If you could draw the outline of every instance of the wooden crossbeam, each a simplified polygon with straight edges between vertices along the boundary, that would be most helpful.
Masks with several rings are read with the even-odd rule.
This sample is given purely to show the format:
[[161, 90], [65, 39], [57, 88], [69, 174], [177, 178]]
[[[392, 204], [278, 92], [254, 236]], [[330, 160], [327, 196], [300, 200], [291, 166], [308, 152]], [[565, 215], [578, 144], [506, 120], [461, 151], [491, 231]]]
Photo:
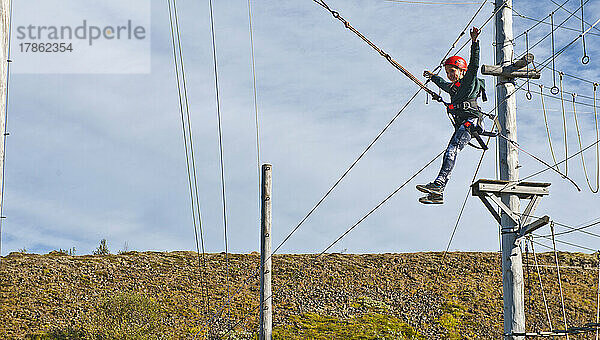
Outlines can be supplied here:
[[536, 195], [543, 196], [550, 194], [549, 193], [548, 187], [552, 184], [546, 183], [522, 182], [512, 183], [508, 181], [481, 179], [472, 184], [472, 195], [478, 196], [482, 193], [505, 194], [513, 194], [517, 195], [522, 199], [531, 198]]
[[522, 220], [522, 225], [527, 225], [532, 217], [531, 215], [535, 210], [537, 207], [540, 201], [540, 196], [536, 195], [537, 196], [533, 196], [523, 213], [524, 220]]
[[529, 53], [520, 59], [507, 66], [497, 65], [482, 65], [481, 69], [481, 73], [485, 75], [489, 75], [506, 77], [511, 78], [525, 78], [538, 79], [541, 77], [541, 73], [532, 67], [528, 69], [527, 66], [528, 64], [533, 62], [534, 58], [533, 54]]
[[519, 232], [520, 236], [524, 236], [544, 226], [550, 222], [550, 220], [549, 216], [542, 216], [544, 217], [538, 219], [530, 224], [526, 225], [525, 226], [521, 228]]
[[[503, 203], [499, 197], [490, 193], [486, 193], [486, 198], [490, 199], [501, 208], [504, 213], [508, 215], [510, 219], [514, 222], [515, 226], [519, 224], [519, 216], [512, 212], [510, 208]], [[482, 197], [481, 195], [480, 198]]]

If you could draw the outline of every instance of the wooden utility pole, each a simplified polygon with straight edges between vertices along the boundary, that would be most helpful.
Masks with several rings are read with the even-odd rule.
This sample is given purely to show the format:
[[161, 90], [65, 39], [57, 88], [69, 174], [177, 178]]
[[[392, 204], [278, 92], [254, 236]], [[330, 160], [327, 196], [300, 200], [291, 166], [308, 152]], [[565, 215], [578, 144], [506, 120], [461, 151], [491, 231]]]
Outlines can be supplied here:
[[[7, 95], [8, 91], [7, 84], [9, 68], [9, 53], [11, 5], [11, 0], [0, 0], [0, 86], [0, 215], [3, 210], [3, 200], [4, 174], [6, 122]], [[1, 238], [0, 240], [0, 252], [1, 250]], [[1, 220], [0, 222], [0, 233], [1, 231]]]
[[259, 340], [272, 340], [272, 300], [271, 277], [272, 272], [271, 243], [271, 219], [272, 215], [271, 211], [272, 205], [271, 201], [272, 185], [272, 179], [271, 174], [272, 166], [269, 164], [262, 164], [262, 188], [261, 197], [262, 201], [261, 216], [261, 262], [260, 266], [261, 274], [260, 303], [260, 327]]
[[[522, 262], [522, 256], [519, 245], [520, 241], [516, 233], [518, 227], [509, 215], [503, 212], [501, 216], [502, 250], [502, 264], [504, 315], [504, 329], [505, 339], [524, 339], [524, 336], [513, 336], [512, 333], [525, 333], [524, 292], [524, 284]], [[502, 131], [505, 137], [513, 141], [517, 141], [516, 102], [514, 77], [499, 76], [496, 88], [496, 97], [498, 116]], [[504, 7], [497, 12], [495, 20], [496, 26], [496, 60], [502, 67], [511, 65], [514, 53], [513, 46], [513, 33], [512, 0], [495, 0], [495, 10], [502, 6]], [[518, 181], [519, 177], [518, 164], [518, 149], [504, 138], [498, 138], [499, 148], [499, 154], [500, 180], [511, 181]], [[516, 194], [501, 194], [501, 201], [514, 213], [518, 213], [520, 209], [520, 203]]]
[[[472, 194], [480, 198], [486, 207], [501, 226], [502, 242], [503, 315], [504, 319], [504, 339], [521, 340], [525, 337], [524, 284], [520, 241], [527, 235], [549, 223], [550, 219], [547, 215], [529, 223], [541, 197], [549, 194], [549, 183], [519, 182], [518, 161], [518, 149], [512, 142], [517, 142], [516, 99], [514, 78], [539, 78], [540, 74], [536, 69], [529, 69], [528, 64], [533, 62], [534, 56], [530, 53], [513, 63], [512, 0], [496, 1], [495, 6], [496, 12], [496, 60], [499, 65], [482, 65], [481, 74], [496, 76], [498, 81], [496, 88], [497, 118], [499, 123], [498, 131], [501, 135], [498, 139], [500, 180], [489, 180], [481, 179], [472, 185]], [[524, 212], [520, 213], [520, 199], [529, 199]], [[496, 206], [500, 207], [501, 213], [497, 211]]]

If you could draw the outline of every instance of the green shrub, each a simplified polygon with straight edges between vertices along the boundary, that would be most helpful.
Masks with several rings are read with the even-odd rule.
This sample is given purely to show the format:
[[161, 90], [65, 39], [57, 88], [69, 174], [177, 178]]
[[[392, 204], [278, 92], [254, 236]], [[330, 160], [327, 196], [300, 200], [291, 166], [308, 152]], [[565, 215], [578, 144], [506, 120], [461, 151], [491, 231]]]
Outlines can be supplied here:
[[99, 246], [93, 251], [93, 255], [106, 255], [110, 254], [110, 252], [108, 248], [106, 239], [102, 239], [100, 242]]
[[84, 331], [89, 338], [96, 339], [159, 339], [163, 337], [163, 313], [161, 307], [155, 300], [144, 295], [132, 293], [119, 293], [110, 297], [102, 299], [98, 304], [96, 312], [85, 320], [83, 327]]

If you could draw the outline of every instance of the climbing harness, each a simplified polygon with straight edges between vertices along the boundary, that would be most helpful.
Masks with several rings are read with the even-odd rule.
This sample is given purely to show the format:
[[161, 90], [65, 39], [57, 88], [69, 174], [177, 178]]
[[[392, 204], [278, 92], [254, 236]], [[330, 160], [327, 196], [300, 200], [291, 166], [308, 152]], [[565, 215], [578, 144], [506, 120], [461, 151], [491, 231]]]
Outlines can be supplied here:
[[[479, 145], [476, 145], [470, 142], [468, 144], [477, 149], [484, 150], [488, 150], [488, 146], [483, 140], [481, 136], [492, 137], [497, 137], [499, 133], [492, 131], [485, 131], [483, 127], [483, 121], [485, 116], [491, 120], [495, 120], [495, 116], [492, 114], [486, 113], [482, 111], [477, 102], [477, 98], [481, 95], [483, 102], [487, 101], [487, 96], [485, 90], [484, 85], [480, 85], [480, 90], [476, 97], [459, 103], [454, 103], [447, 105], [447, 114], [454, 126], [456, 127], [459, 122], [456, 118], [460, 118], [451, 111], [454, 110], [463, 110], [468, 111], [476, 120], [475, 124], [469, 120], [464, 121], [466, 117], [462, 117], [462, 124], [469, 132], [473, 138], [475, 138]], [[451, 87], [451, 92], [456, 93], [461, 84], [458, 82]]]
[[550, 90], [551, 93], [555, 95], [558, 94], [559, 90], [557, 86], [556, 85], [556, 81], [555, 72], [556, 74], [555, 67], [555, 63], [556, 55], [555, 57], [554, 36], [554, 26], [553, 17], [554, 13], [553, 11], [550, 15], [551, 21], [551, 35], [552, 55], [552, 68], [553, 82], [553, 86]]
[[[582, 147], [581, 137], [580, 130], [577, 117], [576, 108], [576, 102], [575, 100], [577, 95], [573, 92], [572, 97], [573, 112], [580, 150], [581, 159], [582, 161], [582, 165], [588, 186], [593, 193], [598, 193], [600, 186], [600, 164], [599, 151], [598, 140], [600, 140], [599, 135], [597, 116], [596, 108], [594, 105], [594, 116], [596, 124], [596, 133], [597, 137], [596, 150], [596, 188], [594, 189], [591, 184], [588, 175], [585, 163]], [[597, 84], [594, 84], [594, 97], [596, 94], [596, 90]]]
[[584, 32], [584, 5], [583, 0], [581, 0], [581, 17], [582, 35], [583, 55], [581, 61], [584, 65], [589, 63], [589, 56], [587, 56], [586, 49], [585, 37]]
[[[445, 105], [451, 121], [455, 126], [455, 121], [451, 115], [451, 110], [460, 109], [473, 109], [478, 119], [476, 126], [469, 129], [480, 145], [479, 147], [469, 143], [469, 145], [479, 149], [487, 150], [487, 147], [480, 136], [496, 137], [497, 133], [490, 131], [484, 131], [482, 124], [484, 115], [491, 119], [495, 119], [494, 115], [488, 114], [481, 111], [475, 101], [475, 105], [464, 102], [462, 103], [448, 103], [444, 101], [441, 95], [430, 89], [423, 83], [394, 59], [357, 30], [344, 18], [338, 12], [333, 10], [322, 0], [312, 0], [316, 3], [331, 13], [333, 17], [343, 23], [345, 27], [351, 31], [376, 51], [392, 65], [416, 84], [435, 100]], [[460, 68], [466, 66], [466, 61], [462, 58], [458, 56], [454, 56], [449, 58], [445, 61]], [[486, 100], [485, 91], [483, 91], [482, 98]]]

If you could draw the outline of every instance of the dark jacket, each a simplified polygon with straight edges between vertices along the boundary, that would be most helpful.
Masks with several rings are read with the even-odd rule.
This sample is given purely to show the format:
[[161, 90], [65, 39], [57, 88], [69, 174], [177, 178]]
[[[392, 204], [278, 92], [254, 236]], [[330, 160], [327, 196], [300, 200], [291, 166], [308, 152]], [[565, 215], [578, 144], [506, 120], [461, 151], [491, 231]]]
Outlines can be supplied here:
[[[479, 67], [480, 50], [478, 42], [473, 42], [471, 46], [471, 52], [468, 67], [462, 79], [454, 83], [448, 82], [436, 75], [431, 77], [432, 82], [434, 83], [444, 91], [450, 94], [451, 100], [451, 104], [459, 104], [468, 101], [475, 102], [481, 91], [485, 91], [485, 84], [484, 80], [477, 78], [477, 74]], [[449, 113], [454, 117], [456, 123], [460, 124], [466, 120], [478, 117], [478, 109], [448, 109]]]

